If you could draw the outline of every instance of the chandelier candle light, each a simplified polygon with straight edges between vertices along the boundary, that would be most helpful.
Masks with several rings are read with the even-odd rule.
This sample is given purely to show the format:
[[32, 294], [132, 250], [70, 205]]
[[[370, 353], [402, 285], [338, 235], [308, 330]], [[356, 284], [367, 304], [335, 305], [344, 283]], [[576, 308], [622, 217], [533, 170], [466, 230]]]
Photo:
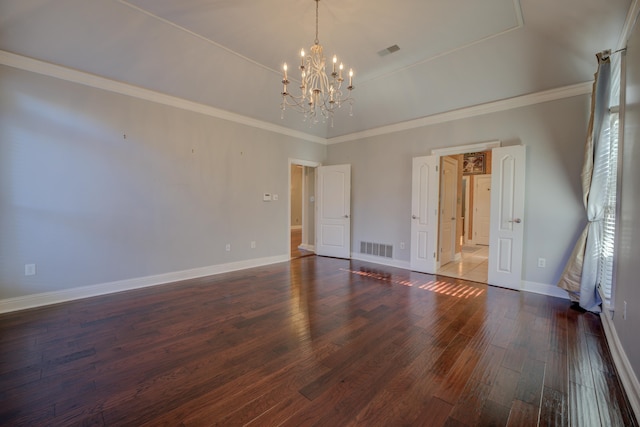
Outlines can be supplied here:
[[323, 47], [319, 44], [318, 33], [318, 6], [319, 0], [314, 0], [316, 4], [316, 29], [314, 45], [310, 49], [310, 54], [306, 55], [303, 48], [300, 52], [300, 64], [299, 68], [301, 73], [300, 95], [296, 96], [289, 93], [287, 87], [290, 82], [288, 78], [288, 68], [285, 62], [283, 66], [282, 112], [281, 118], [284, 118], [284, 112], [287, 105], [304, 114], [305, 121], [308, 117], [312, 123], [317, 123], [320, 116], [324, 123], [328, 117], [333, 128], [333, 115], [336, 108], [340, 108], [342, 103], [348, 102], [350, 106], [350, 115], [354, 115], [352, 111], [353, 99], [350, 92], [354, 89], [353, 82], [353, 70], [349, 69], [349, 79], [346, 96], [341, 89], [344, 81], [343, 74], [344, 67], [342, 63], [337, 66], [337, 56], [333, 55], [331, 75], [327, 75], [325, 69], [326, 59], [323, 54]]

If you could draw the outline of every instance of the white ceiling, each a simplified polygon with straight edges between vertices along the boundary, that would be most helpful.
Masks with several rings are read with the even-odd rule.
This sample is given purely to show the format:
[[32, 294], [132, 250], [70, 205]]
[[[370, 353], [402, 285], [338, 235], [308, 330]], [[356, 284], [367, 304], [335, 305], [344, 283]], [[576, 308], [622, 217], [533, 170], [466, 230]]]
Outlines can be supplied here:
[[[297, 64], [300, 47], [308, 50], [315, 38], [315, 0], [0, 0], [0, 49], [161, 92], [324, 138], [340, 136], [466, 107], [592, 80], [596, 66], [595, 52], [616, 47], [632, 0], [368, 0], [321, 0], [319, 4], [319, 39], [328, 57], [336, 53], [341, 61], [355, 70], [354, 117], [349, 116], [347, 107], [335, 114], [334, 127], [320, 123], [312, 126], [291, 110], [281, 120], [280, 101], [282, 63]], [[400, 51], [382, 56], [378, 52], [397, 44]]]

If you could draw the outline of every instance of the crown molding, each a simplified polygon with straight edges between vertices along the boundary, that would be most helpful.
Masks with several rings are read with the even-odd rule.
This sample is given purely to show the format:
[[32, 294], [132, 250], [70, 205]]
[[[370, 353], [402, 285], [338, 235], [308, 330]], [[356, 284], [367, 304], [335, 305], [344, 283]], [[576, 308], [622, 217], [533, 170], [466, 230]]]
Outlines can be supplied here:
[[326, 144], [326, 139], [259, 120], [250, 118], [242, 115], [166, 94], [92, 74], [16, 54], [0, 50], [0, 64], [27, 71], [111, 92], [190, 111], [260, 129], [320, 144]]
[[16, 54], [0, 50], [0, 64], [83, 85], [186, 110], [299, 139], [324, 145], [340, 143], [458, 120], [561, 99], [591, 93], [593, 82], [586, 82], [545, 91], [463, 108], [403, 122], [327, 139], [248, 117], [206, 105], [88, 73]]
[[492, 102], [436, 114], [409, 121], [389, 125], [328, 139], [326, 144], [335, 144], [392, 133], [469, 118], [478, 116], [537, 104], [591, 93], [592, 87], [592, 81], [577, 84], [502, 100]]

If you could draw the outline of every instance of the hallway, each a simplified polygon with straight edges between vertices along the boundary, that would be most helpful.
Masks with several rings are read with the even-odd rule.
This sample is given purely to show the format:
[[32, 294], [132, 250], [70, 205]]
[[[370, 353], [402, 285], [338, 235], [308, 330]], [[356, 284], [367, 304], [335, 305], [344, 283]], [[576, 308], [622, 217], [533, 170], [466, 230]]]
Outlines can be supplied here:
[[462, 247], [461, 258], [457, 261], [452, 261], [442, 266], [438, 270], [436, 274], [456, 278], [460, 278], [471, 281], [483, 283], [487, 283], [488, 277], [488, 262], [489, 246], [481, 245], [468, 245]]

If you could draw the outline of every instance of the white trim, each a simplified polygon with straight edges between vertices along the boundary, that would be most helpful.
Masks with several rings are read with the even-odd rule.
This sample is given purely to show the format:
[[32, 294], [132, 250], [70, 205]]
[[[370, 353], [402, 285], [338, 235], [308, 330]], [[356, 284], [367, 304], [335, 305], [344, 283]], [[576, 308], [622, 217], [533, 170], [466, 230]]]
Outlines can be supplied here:
[[382, 265], [399, 268], [407, 270], [410, 270], [410, 263], [407, 261], [403, 261], [395, 259], [388, 259], [359, 253], [355, 253], [351, 252], [351, 259], [356, 260]]
[[612, 319], [606, 314], [600, 316], [610, 352], [620, 380], [626, 393], [633, 411], [637, 417], [640, 416], [640, 384], [621, 343], [618, 336]]
[[[521, 291], [565, 299], [569, 300], [567, 292], [553, 285], [526, 281], [522, 281]], [[388, 260], [381, 258], [358, 253], [352, 253], [352, 259], [388, 266], [409, 270], [410, 270], [410, 262], [399, 260]], [[426, 275], [430, 273], [422, 273]]]
[[326, 144], [334, 144], [387, 134], [422, 127], [498, 112], [532, 105], [591, 93], [593, 82], [585, 82], [549, 90], [491, 102], [432, 115], [417, 119], [371, 129], [342, 136], [328, 139]]
[[174, 107], [241, 124], [324, 145], [340, 143], [453, 121], [477, 116], [591, 93], [593, 82], [586, 82], [540, 92], [463, 108], [390, 125], [380, 127], [328, 139], [284, 127], [195, 102], [88, 73], [0, 50], [0, 64], [27, 71], [115, 93]]
[[0, 50], [0, 64], [27, 71], [111, 92], [186, 110], [260, 129], [265, 130], [300, 139], [321, 144], [326, 144], [326, 139], [241, 115], [206, 105], [151, 90], [84, 72], [49, 63]]
[[298, 246], [298, 250], [299, 249], [316, 253], [315, 252], [315, 245], [305, 244], [301, 244]]
[[624, 25], [618, 41], [616, 49], [621, 49], [626, 48], [627, 43], [632, 33], [635, 26], [638, 15], [640, 12], [640, 2], [637, 0], [633, 0], [628, 11]]
[[494, 148], [502, 146], [499, 140], [487, 142], [478, 143], [467, 145], [442, 148], [434, 149], [431, 150], [431, 155], [445, 156], [476, 152], [488, 151]]
[[155, 275], [74, 288], [0, 300], [0, 313], [4, 313], [86, 298], [164, 284], [240, 270], [289, 261], [287, 255], [269, 257], [235, 262]]
[[292, 158], [288, 159], [290, 167], [293, 164], [303, 166], [315, 168], [316, 167], [322, 166], [322, 163], [320, 162], [304, 160]]
[[558, 287], [553, 285], [534, 282], [526, 281], [522, 281], [522, 285], [521, 290], [527, 292], [545, 295], [565, 299], [569, 299], [568, 295], [566, 291]]

